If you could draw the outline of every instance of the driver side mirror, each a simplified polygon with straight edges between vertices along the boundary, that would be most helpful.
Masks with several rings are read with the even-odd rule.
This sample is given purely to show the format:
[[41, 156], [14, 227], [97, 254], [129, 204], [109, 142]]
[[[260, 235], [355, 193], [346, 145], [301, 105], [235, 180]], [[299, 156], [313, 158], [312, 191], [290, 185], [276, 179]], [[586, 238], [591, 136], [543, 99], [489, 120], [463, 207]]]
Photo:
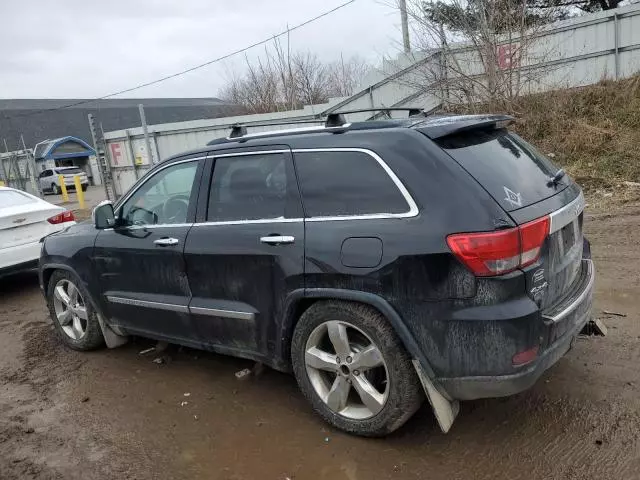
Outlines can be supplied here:
[[97, 229], [102, 229], [111, 228], [115, 226], [116, 222], [114, 212], [113, 205], [111, 201], [105, 200], [99, 204], [93, 209], [92, 213], [92, 217], [94, 224]]

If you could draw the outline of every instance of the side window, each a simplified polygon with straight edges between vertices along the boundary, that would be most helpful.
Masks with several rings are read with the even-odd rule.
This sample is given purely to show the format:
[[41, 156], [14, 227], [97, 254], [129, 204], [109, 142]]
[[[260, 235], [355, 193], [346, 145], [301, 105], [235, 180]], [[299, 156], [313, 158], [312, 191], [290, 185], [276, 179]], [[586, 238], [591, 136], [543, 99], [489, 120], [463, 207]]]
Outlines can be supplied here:
[[287, 186], [292, 175], [289, 155], [276, 153], [271, 154], [224, 157], [216, 158], [211, 185], [207, 215], [207, 221], [229, 221], [285, 218], [288, 195]]
[[339, 151], [328, 151], [324, 152], [303, 152], [295, 153], [295, 160], [305, 211], [307, 217], [343, 216], [379, 214], [397, 214], [409, 212], [410, 208], [398, 187], [377, 160], [370, 155], [363, 152]]
[[165, 168], [152, 176], [141, 186], [135, 192], [121, 207], [120, 220], [121, 225], [145, 225], [186, 223], [188, 208], [198, 165], [198, 160], [174, 165]]

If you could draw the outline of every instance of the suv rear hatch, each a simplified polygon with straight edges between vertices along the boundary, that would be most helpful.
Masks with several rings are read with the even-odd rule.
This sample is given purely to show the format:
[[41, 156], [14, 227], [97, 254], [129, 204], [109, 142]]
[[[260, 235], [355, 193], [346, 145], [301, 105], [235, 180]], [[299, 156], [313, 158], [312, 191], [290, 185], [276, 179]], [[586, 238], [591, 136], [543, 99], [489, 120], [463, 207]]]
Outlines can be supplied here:
[[541, 245], [539, 261], [524, 269], [527, 275], [527, 291], [543, 311], [551, 309], [566, 297], [581, 271], [583, 248], [583, 235], [582, 231], [584, 200], [579, 188], [567, 175], [561, 175], [555, 182], [551, 180], [560, 169], [524, 140], [514, 133], [484, 121], [478, 128], [469, 127], [432, 139], [443, 149], [492, 196], [520, 227], [541, 218], [549, 217], [549, 234]]

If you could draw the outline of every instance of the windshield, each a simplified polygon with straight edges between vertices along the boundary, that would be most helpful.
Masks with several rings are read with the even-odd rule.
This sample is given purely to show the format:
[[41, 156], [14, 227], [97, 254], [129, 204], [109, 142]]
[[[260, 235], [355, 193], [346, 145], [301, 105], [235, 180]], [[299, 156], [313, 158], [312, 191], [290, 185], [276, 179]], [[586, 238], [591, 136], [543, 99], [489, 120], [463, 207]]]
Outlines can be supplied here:
[[495, 130], [472, 130], [441, 138], [435, 141], [486, 189], [507, 212], [527, 206], [554, 195], [568, 186], [569, 179], [565, 176], [555, 184], [549, 184], [549, 179], [555, 175], [558, 169], [552, 162], [516, 134], [505, 129]]

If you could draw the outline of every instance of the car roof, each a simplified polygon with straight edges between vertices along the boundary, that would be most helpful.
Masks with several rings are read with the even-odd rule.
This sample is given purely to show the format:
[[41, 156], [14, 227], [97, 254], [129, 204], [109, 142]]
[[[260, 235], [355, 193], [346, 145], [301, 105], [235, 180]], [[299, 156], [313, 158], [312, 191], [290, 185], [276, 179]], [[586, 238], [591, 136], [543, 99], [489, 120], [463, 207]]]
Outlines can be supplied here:
[[166, 159], [162, 163], [187, 155], [200, 154], [236, 147], [258, 146], [258, 140], [261, 146], [283, 144], [298, 148], [303, 148], [301, 144], [309, 142], [312, 147], [314, 143], [313, 138], [324, 138], [325, 145], [327, 135], [361, 133], [371, 131], [378, 135], [381, 130], [396, 131], [400, 129], [410, 129], [417, 130], [433, 139], [473, 129], [495, 126], [502, 127], [513, 121], [513, 117], [506, 115], [486, 114], [482, 115], [418, 115], [400, 119], [373, 120], [326, 126], [315, 125], [315, 126], [269, 131], [247, 134], [244, 128], [241, 135], [233, 136], [236, 128], [243, 128], [235, 125], [229, 137], [215, 139], [207, 143], [207, 146], [179, 154]]

